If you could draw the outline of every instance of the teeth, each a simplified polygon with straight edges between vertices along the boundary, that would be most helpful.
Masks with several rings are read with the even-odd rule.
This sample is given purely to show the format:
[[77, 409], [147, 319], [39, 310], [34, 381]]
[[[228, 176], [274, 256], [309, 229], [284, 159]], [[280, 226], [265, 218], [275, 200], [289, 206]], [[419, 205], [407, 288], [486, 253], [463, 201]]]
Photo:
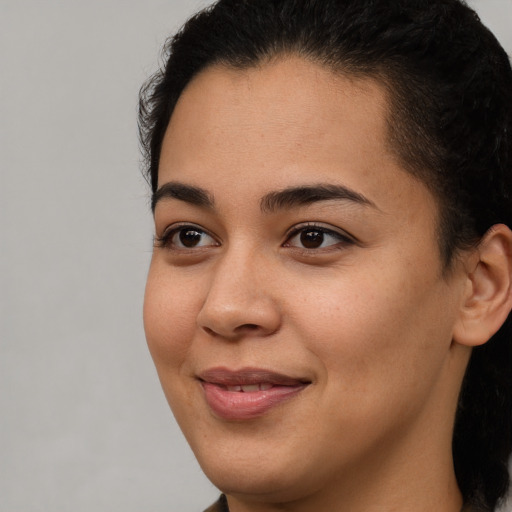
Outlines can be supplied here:
[[259, 391], [260, 388], [258, 384], [254, 384], [256, 385], [242, 385], [242, 390], [245, 392], [254, 392]]
[[261, 390], [264, 391], [270, 389], [272, 386], [272, 384], [266, 383], [261, 383], [263, 384], [245, 385], [240, 385], [226, 386], [227, 390], [231, 392], [256, 392]]

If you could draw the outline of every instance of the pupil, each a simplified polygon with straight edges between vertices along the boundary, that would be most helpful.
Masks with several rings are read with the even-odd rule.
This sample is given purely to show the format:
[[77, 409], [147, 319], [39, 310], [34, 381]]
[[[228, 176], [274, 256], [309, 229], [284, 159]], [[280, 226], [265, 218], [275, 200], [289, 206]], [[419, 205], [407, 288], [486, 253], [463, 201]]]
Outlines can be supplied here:
[[188, 229], [190, 230], [184, 230], [180, 232], [179, 237], [181, 243], [186, 247], [194, 247], [200, 242], [201, 238], [201, 233], [195, 230]]
[[300, 237], [302, 245], [306, 248], [317, 248], [321, 246], [324, 240], [324, 236], [323, 232], [311, 230], [302, 232]]

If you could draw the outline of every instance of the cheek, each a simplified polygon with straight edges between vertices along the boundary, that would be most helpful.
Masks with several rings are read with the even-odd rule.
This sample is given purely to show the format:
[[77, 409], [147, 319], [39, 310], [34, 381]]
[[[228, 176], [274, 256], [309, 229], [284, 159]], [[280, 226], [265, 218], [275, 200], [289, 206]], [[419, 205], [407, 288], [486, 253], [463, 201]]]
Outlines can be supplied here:
[[[310, 307], [304, 307], [306, 321], [302, 323], [301, 330], [307, 334], [309, 348], [323, 363], [331, 381], [335, 379], [342, 388], [349, 388], [367, 400], [369, 388], [387, 390], [405, 385], [414, 387], [418, 381], [433, 378], [433, 374], [439, 371], [443, 357], [450, 346], [452, 314], [448, 291], [437, 277], [428, 278], [422, 273], [407, 270], [402, 264], [396, 272], [380, 268], [379, 272], [349, 273], [334, 286], [324, 289], [322, 294], [311, 294]], [[435, 272], [430, 272], [429, 276], [435, 276]], [[306, 313], [308, 309], [314, 313]]]
[[161, 385], [167, 400], [182, 429], [186, 427], [186, 420], [191, 411], [187, 404], [192, 403], [192, 391], [188, 385], [190, 378], [190, 370], [187, 364], [190, 360], [191, 347], [196, 327], [196, 308], [197, 300], [190, 282], [178, 282], [165, 268], [160, 272], [157, 264], [152, 264], [148, 276], [144, 300], [144, 326], [148, 347], [155, 365]]
[[194, 333], [196, 313], [194, 294], [188, 286], [178, 283], [167, 274], [160, 272], [152, 266], [149, 272], [145, 293], [143, 314], [145, 334], [150, 352], [159, 371], [161, 367], [177, 367], [185, 360]]
[[[405, 425], [411, 424], [436, 388], [436, 383], [442, 374], [444, 361], [450, 345], [450, 322], [446, 307], [443, 312], [442, 297], [435, 286], [421, 293], [411, 283], [397, 278], [394, 287], [388, 279], [356, 280], [353, 287], [347, 279], [343, 285], [331, 288], [323, 296], [311, 301], [311, 305], [316, 304], [316, 313], [302, 324], [303, 338], [309, 350], [322, 365], [321, 379], [322, 393], [314, 415], [319, 417], [323, 414], [329, 419], [323, 423], [324, 438], [335, 438], [341, 430], [352, 439], [354, 451], [359, 446], [370, 445], [386, 435], [394, 436]], [[439, 317], [432, 328], [425, 314]], [[353, 448], [346, 446], [348, 454]]]

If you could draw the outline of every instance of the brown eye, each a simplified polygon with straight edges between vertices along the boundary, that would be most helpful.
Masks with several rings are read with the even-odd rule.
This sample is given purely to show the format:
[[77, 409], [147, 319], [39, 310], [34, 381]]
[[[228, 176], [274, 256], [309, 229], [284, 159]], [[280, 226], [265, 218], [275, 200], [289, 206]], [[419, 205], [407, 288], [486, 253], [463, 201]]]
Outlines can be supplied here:
[[321, 226], [313, 225], [303, 225], [295, 228], [287, 240], [284, 244], [285, 247], [294, 247], [309, 250], [325, 249], [337, 247], [342, 248], [355, 243], [354, 239], [349, 235], [339, 231]]
[[157, 245], [172, 250], [199, 249], [199, 248], [217, 246], [219, 245], [218, 241], [211, 235], [197, 226], [189, 225], [181, 225], [169, 230], [160, 238], [156, 238]]
[[178, 232], [177, 235], [179, 239], [180, 244], [184, 247], [191, 248], [195, 247], [200, 244], [203, 235], [204, 234], [195, 229], [183, 229]]
[[300, 233], [300, 241], [303, 246], [308, 249], [313, 249], [321, 247], [324, 241], [324, 233], [320, 231], [316, 230], [305, 230]]

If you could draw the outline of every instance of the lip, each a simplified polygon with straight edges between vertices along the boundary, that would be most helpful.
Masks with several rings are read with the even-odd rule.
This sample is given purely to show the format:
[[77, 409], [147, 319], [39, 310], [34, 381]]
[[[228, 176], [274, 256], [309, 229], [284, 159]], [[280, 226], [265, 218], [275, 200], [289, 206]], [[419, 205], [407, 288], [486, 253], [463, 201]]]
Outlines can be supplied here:
[[215, 415], [226, 420], [250, 420], [264, 415], [273, 408], [297, 396], [309, 385], [311, 381], [263, 369], [253, 368], [244, 368], [236, 371], [220, 367], [207, 370], [199, 374], [198, 378], [202, 386], [207, 404]]

